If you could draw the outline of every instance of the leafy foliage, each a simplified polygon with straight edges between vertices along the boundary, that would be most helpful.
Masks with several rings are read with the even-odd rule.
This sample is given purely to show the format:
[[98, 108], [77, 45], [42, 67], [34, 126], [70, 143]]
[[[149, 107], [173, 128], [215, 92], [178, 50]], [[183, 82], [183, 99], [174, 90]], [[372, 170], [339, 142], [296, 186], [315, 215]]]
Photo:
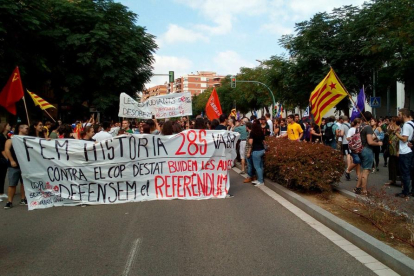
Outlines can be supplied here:
[[117, 99], [120, 92], [125, 92], [131, 95], [137, 91], [142, 90], [144, 83], [150, 80], [153, 60], [153, 54], [157, 47], [154, 37], [146, 32], [144, 27], [136, 25], [137, 15], [130, 11], [124, 6], [111, 0], [84, 0], [72, 1], [50, 0], [23, 0], [19, 1], [2, 1], [0, 5], [0, 56], [0, 80], [5, 83], [11, 72], [17, 64], [20, 68], [24, 85], [33, 91], [52, 90], [59, 103], [79, 104], [85, 102], [97, 106], [102, 112], [112, 106], [116, 111]]
[[271, 149], [265, 154], [265, 172], [267, 177], [285, 186], [299, 188], [308, 191], [315, 191], [328, 192], [332, 191], [332, 185], [340, 181], [344, 169], [343, 157], [340, 152], [322, 144], [302, 143], [295, 141], [290, 141], [286, 139], [268, 138], [267, 141]]
[[[287, 50], [289, 57], [281, 56], [273, 56], [262, 62], [260, 66], [252, 68], [241, 68], [236, 77], [238, 81], [259, 81], [269, 86], [275, 95], [276, 101], [282, 102], [286, 110], [297, 107], [305, 108], [308, 104], [310, 94], [327, 73], [330, 67], [334, 68], [348, 92], [352, 94], [358, 93], [360, 88], [364, 85], [366, 94], [370, 96], [375, 88], [377, 92], [384, 91], [393, 86], [397, 80], [404, 82], [406, 91], [405, 107], [410, 107], [410, 95], [414, 93], [414, 16], [414, 2], [410, 0], [374, 0], [364, 4], [361, 8], [350, 5], [335, 9], [329, 13], [317, 13], [308, 20], [296, 24], [295, 33], [282, 36], [279, 41], [281, 46]], [[250, 83], [238, 83], [236, 89], [229, 89], [230, 82], [227, 77], [222, 83], [222, 87], [217, 89], [224, 112], [236, 101], [238, 110], [244, 113], [264, 107], [270, 106], [272, 102], [268, 92], [265, 87]], [[347, 97], [335, 107], [348, 113], [350, 103]], [[376, 78], [375, 87], [373, 81], [374, 74]]]

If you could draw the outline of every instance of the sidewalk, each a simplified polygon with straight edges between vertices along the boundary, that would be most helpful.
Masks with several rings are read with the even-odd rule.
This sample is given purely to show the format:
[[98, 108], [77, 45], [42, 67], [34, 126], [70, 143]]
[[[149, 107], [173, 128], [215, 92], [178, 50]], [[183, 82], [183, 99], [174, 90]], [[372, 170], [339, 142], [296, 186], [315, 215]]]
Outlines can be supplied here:
[[[414, 197], [411, 196], [406, 199], [395, 197], [395, 194], [401, 192], [402, 188], [397, 186], [391, 185], [384, 185], [384, 183], [389, 182], [388, 173], [388, 167], [383, 167], [384, 161], [382, 154], [380, 155], [379, 170], [374, 173], [370, 173], [368, 180], [367, 188], [369, 192], [376, 194], [380, 192], [382, 188], [386, 191], [387, 197], [386, 201], [398, 207], [399, 210], [408, 214], [414, 215]], [[341, 181], [338, 186], [338, 188], [347, 190], [352, 192], [356, 185], [356, 175], [355, 171], [351, 171], [351, 180], [347, 181], [344, 174], [341, 178]], [[401, 184], [401, 182], [397, 179], [397, 184]]]

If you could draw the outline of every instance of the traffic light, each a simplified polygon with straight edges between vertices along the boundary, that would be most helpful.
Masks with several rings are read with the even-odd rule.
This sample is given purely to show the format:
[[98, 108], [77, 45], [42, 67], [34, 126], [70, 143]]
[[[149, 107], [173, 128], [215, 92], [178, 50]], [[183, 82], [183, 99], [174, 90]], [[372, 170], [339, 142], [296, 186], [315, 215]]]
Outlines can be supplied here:
[[174, 81], [174, 71], [169, 71], [169, 83], [173, 83]]
[[233, 76], [231, 78], [231, 88], [236, 88], [236, 78], [237, 77]]

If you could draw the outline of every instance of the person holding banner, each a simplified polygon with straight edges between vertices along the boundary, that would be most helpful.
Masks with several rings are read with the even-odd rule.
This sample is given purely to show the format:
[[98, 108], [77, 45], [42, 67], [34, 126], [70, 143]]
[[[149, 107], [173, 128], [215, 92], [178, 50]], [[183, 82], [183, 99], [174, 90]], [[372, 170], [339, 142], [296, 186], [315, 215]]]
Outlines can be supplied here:
[[146, 121], [146, 123], [150, 128], [150, 133], [156, 135], [160, 134], [160, 128], [156, 119], [154, 118], [155, 119], [150, 119]]
[[194, 125], [194, 129], [207, 129], [204, 119], [200, 117], [201, 118], [196, 118], [195, 124]]
[[227, 115], [223, 113], [223, 114], [220, 115], [219, 120], [219, 125], [214, 129], [217, 130], [227, 130]]
[[34, 121], [32, 125], [30, 126], [29, 135], [35, 137], [44, 138], [48, 138], [46, 137], [45, 136], [44, 130], [44, 126], [42, 122], [42, 121]]
[[[25, 196], [25, 192], [23, 183], [21, 175], [21, 171], [19, 165], [18, 160], [14, 151], [11, 138], [6, 141], [5, 148], [5, 153], [9, 161], [8, 174], [9, 185], [8, 190], [8, 201], [4, 208], [9, 209], [13, 207], [13, 200], [16, 190], [16, 188], [20, 179], [21, 185], [21, 198], [20, 205], [27, 205], [27, 200]], [[18, 135], [28, 136], [29, 132], [29, 126], [23, 123], [15, 127], [18, 131]], [[43, 129], [43, 124], [42, 127]]]
[[110, 123], [106, 121], [107, 122], [103, 122], [102, 126], [102, 130], [94, 135], [92, 138], [93, 139], [97, 142], [104, 141], [102, 140], [110, 139], [113, 137], [109, 132], [111, 129], [111, 125]]
[[5, 155], [4, 151], [6, 142], [9, 138], [8, 135], [9, 130], [10, 132], [11, 126], [6, 122], [2, 122], [4, 123], [0, 123], [0, 154], [1, 152], [0, 159], [0, 202], [1, 202], [3, 198], [7, 198], [7, 195], [4, 194], [5, 179], [6, 177], [8, 166], [8, 161], [6, 156]]
[[161, 131], [161, 135], [167, 136], [168, 135], [173, 135], [173, 126], [171, 121], [166, 121], [163, 125]]
[[131, 128], [130, 127], [131, 124], [130, 123], [128, 120], [123, 120], [122, 123], [122, 130], [123, 128], [125, 132], [128, 133], [133, 134], [133, 132]]
[[81, 133], [81, 138], [82, 140], [91, 141], [96, 141], [92, 138], [95, 134], [94, 129], [92, 126], [89, 126], [85, 127], [83, 131]]

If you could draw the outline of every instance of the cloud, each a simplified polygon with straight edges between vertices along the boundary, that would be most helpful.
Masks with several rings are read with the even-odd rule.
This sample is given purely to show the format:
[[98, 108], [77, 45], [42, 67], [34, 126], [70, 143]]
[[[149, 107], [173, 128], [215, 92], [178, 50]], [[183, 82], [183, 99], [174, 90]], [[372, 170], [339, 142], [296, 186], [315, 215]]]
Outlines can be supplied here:
[[257, 16], [265, 13], [268, 0], [176, 0], [177, 4], [178, 2], [198, 11], [202, 16], [213, 23], [212, 25], [204, 24], [200, 24], [195, 26], [196, 29], [207, 33], [210, 35], [222, 35], [230, 33], [233, 27], [233, 24], [236, 20], [238, 16]]
[[328, 0], [288, 0], [290, 1], [282, 0], [273, 0], [268, 3], [269, 8], [267, 12], [268, 22], [261, 25], [260, 30], [263, 31], [268, 31], [274, 34], [281, 35], [290, 34], [294, 32], [294, 24], [309, 19], [316, 13], [321, 12], [326, 12], [330, 13], [334, 8], [338, 8], [344, 5], [362, 5], [365, 0], [338, 0], [334, 1]]
[[289, 0], [291, 1], [286, 1], [287, 5], [286, 6], [296, 13], [302, 14], [303, 15], [309, 17], [318, 12], [331, 12], [334, 8], [338, 8], [347, 5], [361, 5], [367, 0], [339, 0], [335, 1], [329, 0], [311, 0], [313, 1], [305, 0]]
[[263, 24], [261, 27], [261, 31], [268, 32], [278, 35], [284, 35], [293, 33], [294, 30], [291, 28], [286, 27], [281, 24], [278, 24], [276, 21], [275, 23]]
[[[177, 78], [188, 73], [193, 65], [193, 62], [187, 58], [174, 56], [168, 56], [154, 55], [155, 60], [153, 74], [167, 74], [171, 71], [174, 71], [175, 78]], [[158, 85], [164, 84], [168, 80], [168, 76], [155, 76], [151, 78], [150, 83], [147, 83], [146, 86], [148, 88], [153, 86]]]
[[157, 40], [157, 42], [160, 47], [165, 44], [172, 44], [180, 42], [181, 43], [192, 43], [197, 41], [201, 41], [208, 42], [209, 38], [201, 33], [199, 32], [184, 28], [174, 24], [170, 24], [166, 33], [160, 36]]
[[233, 51], [229, 50], [228, 51], [224, 51], [219, 53], [218, 54], [213, 60], [216, 66], [217, 70], [218, 73], [226, 75], [231, 74], [237, 74], [239, 71], [240, 67], [252, 67], [256, 66], [252, 63], [245, 60], [237, 53]]

